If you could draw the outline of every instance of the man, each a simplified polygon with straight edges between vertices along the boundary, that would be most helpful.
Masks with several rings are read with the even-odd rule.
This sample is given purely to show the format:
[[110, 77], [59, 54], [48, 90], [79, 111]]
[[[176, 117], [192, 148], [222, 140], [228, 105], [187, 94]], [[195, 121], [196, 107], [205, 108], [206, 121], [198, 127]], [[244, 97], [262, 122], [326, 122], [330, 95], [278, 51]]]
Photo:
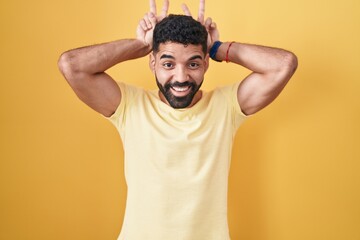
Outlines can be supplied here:
[[[125, 217], [119, 240], [230, 240], [227, 221], [227, 188], [233, 138], [237, 129], [247, 116], [261, 110], [276, 98], [293, 74], [297, 66], [297, 60], [294, 54], [284, 50], [235, 42], [220, 42], [217, 27], [211, 18], [204, 19], [204, 0], [200, 1], [199, 15], [197, 21], [192, 18], [189, 9], [183, 4], [184, 15], [167, 15], [169, 1], [165, 0], [160, 16], [156, 14], [155, 0], [150, 0], [150, 12], [145, 15], [138, 25], [136, 39], [121, 40], [73, 50], [63, 53], [59, 61], [59, 68], [79, 98], [89, 106], [109, 119], [117, 128], [121, 136], [125, 153], [125, 174], [128, 190]], [[120, 62], [143, 57], [150, 54], [149, 65], [155, 77], [159, 90], [148, 91], [122, 83], [117, 83], [104, 71]], [[200, 88], [209, 65], [209, 56], [216, 61], [234, 62], [253, 71], [240, 83], [218, 88], [210, 92], [203, 92]]]

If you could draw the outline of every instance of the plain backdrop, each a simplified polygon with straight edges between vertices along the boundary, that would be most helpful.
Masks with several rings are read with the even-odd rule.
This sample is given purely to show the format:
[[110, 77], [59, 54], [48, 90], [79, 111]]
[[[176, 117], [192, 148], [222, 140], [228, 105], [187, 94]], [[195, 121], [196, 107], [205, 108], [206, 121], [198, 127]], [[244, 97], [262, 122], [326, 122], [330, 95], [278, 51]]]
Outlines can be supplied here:
[[[229, 180], [229, 223], [232, 240], [360, 240], [360, 212], [360, 96], [360, 1], [356, 0], [304, 0], [300, 1], [278, 0], [269, 1], [207, 0], [206, 12], [218, 25], [222, 40], [258, 44], [283, 48], [294, 52], [299, 60], [298, 70], [283, 92], [270, 106], [251, 117], [239, 130], [236, 136]], [[126, 189], [123, 173], [123, 152], [120, 138], [114, 127], [104, 118], [79, 101], [57, 69], [57, 60], [61, 53], [69, 49], [125, 38], [133, 38], [138, 21], [148, 10], [148, 1], [98, 0], [27, 1], [23, 0], [0, 1], [0, 75], [0, 240], [97, 240], [116, 239], [121, 227], [125, 207]], [[148, 57], [120, 64], [107, 72], [117, 80], [150, 89], [156, 88], [155, 81], [148, 67]], [[238, 65], [212, 62], [202, 89], [208, 90], [241, 80], [251, 72]], [[181, 13], [181, 0], [171, 0], [170, 12]], [[198, 0], [185, 0], [196, 17], [198, 8]]]

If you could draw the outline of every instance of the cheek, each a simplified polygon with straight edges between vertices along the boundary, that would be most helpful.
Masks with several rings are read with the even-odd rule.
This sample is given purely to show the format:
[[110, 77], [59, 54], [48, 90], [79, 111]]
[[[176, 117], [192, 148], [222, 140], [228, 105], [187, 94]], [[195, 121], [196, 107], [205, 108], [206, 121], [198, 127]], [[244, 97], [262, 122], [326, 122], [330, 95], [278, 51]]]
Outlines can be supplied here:
[[171, 72], [169, 71], [165, 71], [160, 69], [157, 69], [156, 71], [155, 69], [155, 73], [158, 80], [161, 84], [163, 84], [167, 82], [171, 79]]
[[201, 71], [200, 73], [200, 71], [195, 73], [191, 76], [194, 81], [198, 84], [202, 82], [204, 78], [204, 72]]

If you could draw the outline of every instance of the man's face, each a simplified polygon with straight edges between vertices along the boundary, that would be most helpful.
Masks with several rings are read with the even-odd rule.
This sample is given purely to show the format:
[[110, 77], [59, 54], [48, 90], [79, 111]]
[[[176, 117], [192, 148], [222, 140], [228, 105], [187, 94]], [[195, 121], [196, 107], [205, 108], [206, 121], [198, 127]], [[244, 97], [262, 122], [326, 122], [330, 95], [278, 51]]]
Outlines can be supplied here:
[[159, 50], [155, 55], [151, 53], [150, 60], [150, 66], [155, 75], [156, 80], [160, 91], [160, 99], [174, 108], [185, 108], [193, 106], [201, 97], [201, 92], [198, 91], [203, 81], [205, 73], [208, 67], [208, 55], [204, 56], [201, 45], [188, 45], [186, 46], [182, 44], [169, 42], [171, 43], [160, 44]]

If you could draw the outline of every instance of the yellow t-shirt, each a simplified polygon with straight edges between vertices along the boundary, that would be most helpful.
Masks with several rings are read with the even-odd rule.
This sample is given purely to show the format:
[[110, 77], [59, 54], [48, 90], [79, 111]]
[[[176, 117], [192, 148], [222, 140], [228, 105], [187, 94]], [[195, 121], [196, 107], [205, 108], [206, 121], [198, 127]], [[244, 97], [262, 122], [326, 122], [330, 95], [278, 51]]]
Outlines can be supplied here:
[[174, 109], [161, 101], [158, 94], [158, 90], [149, 91], [119, 83], [122, 95], [122, 100], [116, 111], [109, 119], [119, 131], [122, 140], [125, 154], [124, 159], [125, 178], [128, 187], [126, 208], [122, 229], [118, 240], [230, 240], [227, 219], [227, 200], [228, 178], [233, 140], [236, 130], [246, 117], [241, 111], [237, 99], [237, 89], [239, 83], [229, 86], [216, 89], [210, 92], [203, 92], [202, 98], [191, 108], [181, 109]]

